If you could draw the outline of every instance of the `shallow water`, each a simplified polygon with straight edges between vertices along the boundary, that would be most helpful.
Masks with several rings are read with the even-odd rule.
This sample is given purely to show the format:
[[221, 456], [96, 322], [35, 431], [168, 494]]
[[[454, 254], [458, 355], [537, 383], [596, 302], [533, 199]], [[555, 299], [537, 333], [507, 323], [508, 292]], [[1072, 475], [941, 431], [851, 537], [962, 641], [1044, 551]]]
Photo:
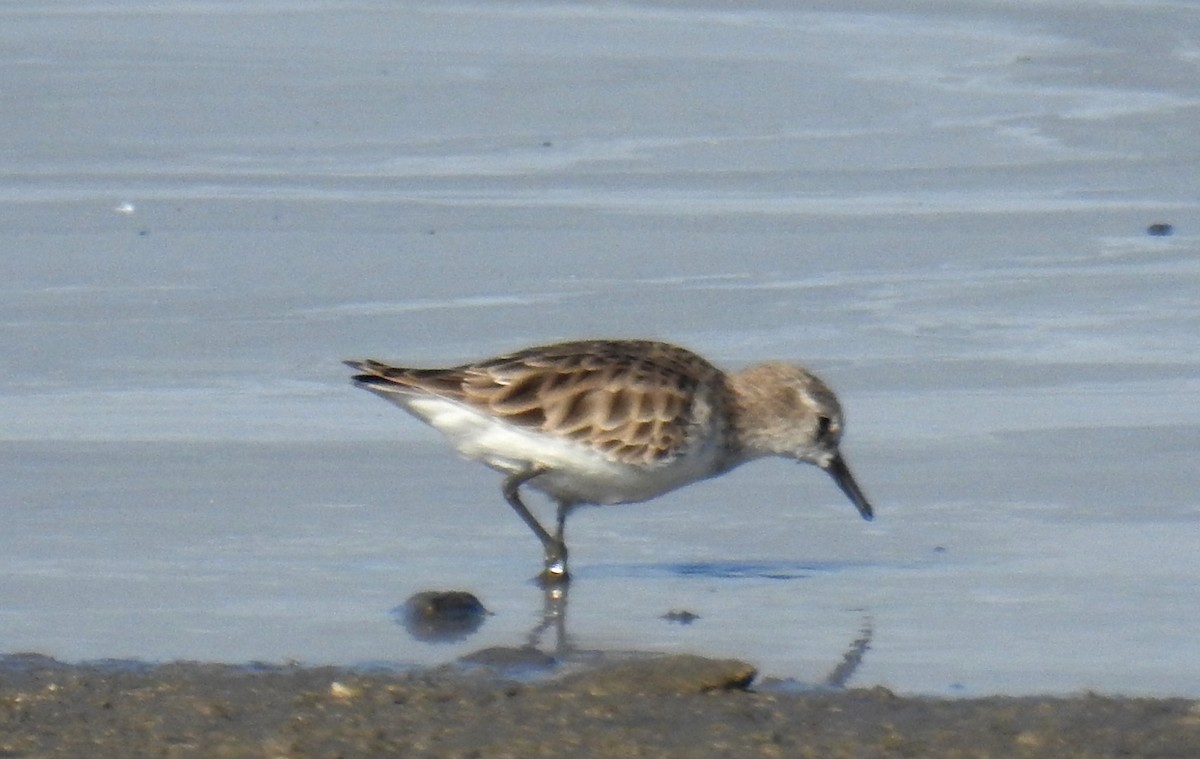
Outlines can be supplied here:
[[[624, 4], [119, 3], [26, 5], [0, 10], [0, 48], [12, 107], [0, 114], [0, 333], [6, 360], [0, 379], [0, 650], [95, 658], [437, 663], [483, 647], [536, 642], [547, 649], [688, 651], [749, 659], [766, 673], [817, 683], [865, 636], [869, 644], [849, 683], [923, 693], [1109, 692], [1200, 695], [1200, 661], [1190, 643], [1200, 625], [1196, 454], [1200, 449], [1200, 246], [1197, 184], [1200, 24], [1190, 5], [1107, 3], [1102, 10], [976, 5], [860, 3], [799, 11], [790, 4]], [[879, 515], [866, 524], [819, 470], [763, 461], [643, 505], [582, 510], [570, 522], [574, 583], [561, 628], [544, 628], [536, 542], [499, 497], [497, 474], [450, 454], [433, 432], [348, 384], [340, 359], [366, 356], [436, 366], [545, 341], [586, 336], [649, 336], [678, 341], [731, 368], [766, 357], [804, 361], [836, 386], [849, 415], [845, 452]], [[439, 646], [413, 641], [392, 613], [414, 592], [469, 589], [494, 613], [468, 640]], [[673, 609], [700, 615], [687, 626], [663, 618]], [[1173, 224], [1171, 236], [1145, 234], [1157, 222]]]

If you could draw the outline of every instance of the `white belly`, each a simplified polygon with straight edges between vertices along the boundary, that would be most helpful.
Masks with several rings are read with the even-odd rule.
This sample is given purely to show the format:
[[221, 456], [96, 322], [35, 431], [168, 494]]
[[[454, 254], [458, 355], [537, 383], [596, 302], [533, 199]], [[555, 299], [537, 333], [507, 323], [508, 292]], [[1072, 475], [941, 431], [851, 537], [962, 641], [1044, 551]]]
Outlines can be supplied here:
[[719, 472], [719, 449], [715, 444], [698, 447], [668, 463], [645, 466], [635, 466], [613, 461], [583, 444], [511, 425], [459, 403], [431, 396], [405, 396], [397, 399], [405, 408], [443, 433], [461, 454], [505, 472], [521, 472], [536, 466], [547, 469], [546, 473], [530, 480], [528, 484], [563, 502], [586, 504], [611, 504], [643, 501]]

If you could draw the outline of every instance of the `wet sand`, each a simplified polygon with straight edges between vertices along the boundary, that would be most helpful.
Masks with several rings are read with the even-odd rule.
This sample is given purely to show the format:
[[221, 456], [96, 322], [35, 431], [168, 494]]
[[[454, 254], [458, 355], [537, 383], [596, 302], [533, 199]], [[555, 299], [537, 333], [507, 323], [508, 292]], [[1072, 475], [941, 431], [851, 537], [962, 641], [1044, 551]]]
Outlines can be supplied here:
[[[1179, 757], [1200, 755], [1200, 702], [1184, 699], [1120, 698], [1089, 694], [1072, 697], [997, 697], [955, 700], [901, 697], [881, 687], [792, 693], [784, 684], [759, 678], [749, 663], [684, 655], [608, 661], [547, 678], [514, 677], [512, 668], [453, 666], [415, 672], [353, 672], [346, 669], [180, 663], [153, 666], [127, 663], [68, 665], [42, 656], [7, 657], [0, 672], [0, 757], [190, 756], [219, 757], [641, 757]], [[539, 662], [512, 648], [480, 658], [537, 668]]]

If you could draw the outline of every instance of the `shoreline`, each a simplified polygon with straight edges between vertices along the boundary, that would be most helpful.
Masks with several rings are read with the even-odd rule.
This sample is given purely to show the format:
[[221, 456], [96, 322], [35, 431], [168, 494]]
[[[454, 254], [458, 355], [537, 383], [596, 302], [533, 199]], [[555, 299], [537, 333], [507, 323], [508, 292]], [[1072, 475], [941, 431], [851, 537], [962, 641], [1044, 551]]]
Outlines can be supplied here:
[[547, 677], [516, 677], [514, 666], [537, 666], [520, 648], [475, 657], [506, 666], [458, 664], [408, 672], [368, 672], [332, 667], [127, 662], [68, 664], [34, 654], [4, 657], [0, 673], [0, 757], [140, 756], [269, 757], [368, 757], [391, 756], [484, 757], [790, 757], [794, 756], [849, 757], [1169, 757], [1200, 755], [1200, 699], [1125, 697], [1094, 694], [950, 699], [900, 696], [882, 687], [819, 690], [794, 694], [758, 678], [754, 667], [744, 662], [683, 655], [603, 660]]

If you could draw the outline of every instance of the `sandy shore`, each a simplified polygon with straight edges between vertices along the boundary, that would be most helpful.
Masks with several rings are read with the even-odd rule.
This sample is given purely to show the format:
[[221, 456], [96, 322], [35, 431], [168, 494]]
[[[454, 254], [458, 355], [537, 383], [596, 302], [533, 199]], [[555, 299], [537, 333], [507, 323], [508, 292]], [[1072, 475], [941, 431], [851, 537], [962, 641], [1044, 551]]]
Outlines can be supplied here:
[[449, 667], [412, 673], [357, 673], [335, 668], [255, 667], [189, 663], [160, 665], [70, 665], [33, 655], [6, 658], [0, 676], [0, 757], [191, 756], [218, 757], [729, 757], [1179, 757], [1200, 755], [1200, 702], [1183, 699], [1115, 698], [1090, 694], [1067, 698], [1028, 697], [949, 700], [900, 697], [883, 688], [796, 693], [757, 679], [752, 665], [685, 655], [606, 663], [535, 681], [498, 675], [496, 669]]

